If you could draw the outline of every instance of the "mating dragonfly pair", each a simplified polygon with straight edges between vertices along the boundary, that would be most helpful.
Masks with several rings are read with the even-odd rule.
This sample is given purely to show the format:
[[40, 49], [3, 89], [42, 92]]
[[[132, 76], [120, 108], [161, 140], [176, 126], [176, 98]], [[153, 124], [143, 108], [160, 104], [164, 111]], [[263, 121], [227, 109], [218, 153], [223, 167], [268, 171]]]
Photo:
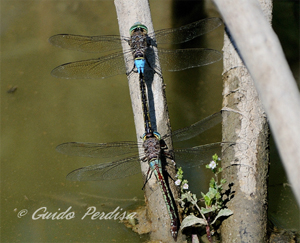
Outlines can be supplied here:
[[[216, 50], [201, 48], [169, 50], [152, 48], [160, 43], [171, 43], [176, 44], [186, 42], [208, 32], [213, 30], [222, 24], [221, 20], [217, 18], [208, 18], [174, 29], [159, 30], [149, 34], [146, 26], [138, 22], [130, 28], [130, 37], [112, 36], [85, 36], [61, 34], [50, 37], [49, 42], [56, 46], [68, 49], [89, 52], [99, 52], [108, 51], [120, 48], [122, 40], [130, 44], [130, 51], [124, 52], [118, 52], [98, 58], [64, 64], [55, 68], [51, 73], [54, 77], [67, 78], [103, 78], [126, 73], [124, 58], [128, 56], [125, 60], [134, 60], [134, 66], [128, 75], [134, 72], [139, 73], [141, 97], [144, 115], [145, 133], [143, 137], [143, 144], [132, 142], [102, 143], [83, 143], [75, 142], [65, 143], [57, 146], [56, 150], [64, 154], [91, 157], [120, 158], [113, 162], [98, 164], [76, 169], [67, 175], [68, 180], [94, 180], [123, 178], [140, 172], [140, 160], [148, 162], [150, 170], [154, 173], [160, 186], [171, 220], [171, 234], [176, 240], [178, 219], [167, 184], [164, 179], [160, 155], [164, 148], [161, 141], [172, 137], [174, 142], [187, 140], [216, 125], [221, 122], [221, 112], [212, 115], [186, 128], [165, 135], [161, 138], [160, 134], [152, 130], [149, 113], [144, 75], [147, 70], [152, 71], [162, 77], [160, 70], [157, 66], [157, 55], [164, 70], [177, 71], [207, 65], [222, 59], [221, 53]], [[175, 150], [176, 158], [176, 163], [182, 161], [183, 165], [198, 166], [201, 159], [205, 162], [202, 154], [212, 154], [221, 149], [221, 143], [215, 143], [186, 149]], [[144, 155], [141, 159], [137, 152], [141, 145], [144, 149]]]

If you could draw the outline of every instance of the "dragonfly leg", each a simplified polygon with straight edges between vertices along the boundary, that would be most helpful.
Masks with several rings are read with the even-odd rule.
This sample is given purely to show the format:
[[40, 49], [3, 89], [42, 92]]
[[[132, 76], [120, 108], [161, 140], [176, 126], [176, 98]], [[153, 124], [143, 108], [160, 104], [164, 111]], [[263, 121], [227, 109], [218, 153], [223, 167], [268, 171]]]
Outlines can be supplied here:
[[174, 163], [175, 161], [174, 160], [174, 156], [173, 156], [171, 151], [164, 151], [163, 154], [166, 158], [171, 159]]
[[162, 138], [160, 141], [160, 145], [161, 149], [165, 151], [165, 150], [169, 149], [168, 148], [164, 140]]
[[174, 180], [165, 168], [164, 170], [166, 175], [173, 181], [175, 181], [175, 178]]
[[153, 171], [152, 169], [151, 172], [151, 173], [149, 177], [150, 168], [149, 166], [149, 168], [146, 176], [146, 180], [142, 188], [143, 191], [147, 182], [148, 182], [152, 175]]
[[135, 70], [135, 64], [132, 69], [128, 72], [126, 72], [126, 75], [129, 76], [133, 73], [137, 73], [139, 71]]

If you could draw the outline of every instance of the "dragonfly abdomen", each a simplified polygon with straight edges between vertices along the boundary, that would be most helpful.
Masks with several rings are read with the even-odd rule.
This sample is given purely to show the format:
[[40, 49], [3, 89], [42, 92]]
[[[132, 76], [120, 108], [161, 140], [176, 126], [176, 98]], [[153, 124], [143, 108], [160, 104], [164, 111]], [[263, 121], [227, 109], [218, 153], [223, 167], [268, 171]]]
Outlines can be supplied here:
[[177, 238], [177, 223], [178, 221], [176, 213], [175, 208], [172, 201], [171, 195], [164, 179], [162, 172], [162, 167], [161, 160], [159, 159], [153, 159], [149, 161], [149, 163], [150, 169], [153, 171], [160, 186], [164, 199], [167, 208], [171, 221], [171, 227], [170, 231], [172, 236], [176, 241]]

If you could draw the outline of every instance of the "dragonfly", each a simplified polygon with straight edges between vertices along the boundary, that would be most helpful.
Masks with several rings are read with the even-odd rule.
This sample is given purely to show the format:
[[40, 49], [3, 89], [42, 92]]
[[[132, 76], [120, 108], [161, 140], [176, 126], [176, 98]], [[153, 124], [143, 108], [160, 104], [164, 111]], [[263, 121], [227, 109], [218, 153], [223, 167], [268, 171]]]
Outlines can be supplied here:
[[[175, 208], [172, 202], [170, 194], [163, 177], [162, 172], [162, 168], [160, 156], [165, 154], [166, 147], [162, 145], [162, 141], [172, 138], [174, 142], [184, 141], [192, 138], [213, 127], [221, 122], [221, 111], [220, 111], [195, 123], [188, 127], [177, 130], [170, 134], [165, 135], [161, 137], [159, 133], [150, 131], [149, 133], [145, 133], [143, 137], [143, 143], [130, 141], [106, 143], [69, 142], [58, 145], [56, 148], [58, 152], [69, 155], [96, 158], [101, 158], [113, 160], [112, 162], [96, 164], [76, 169], [71, 172], [67, 175], [67, 180], [78, 181], [92, 181], [124, 178], [136, 174], [141, 173], [140, 165], [140, 161], [149, 163], [150, 170], [152, 170], [156, 177], [164, 197], [171, 220], [171, 233], [175, 240], [177, 236], [177, 218]], [[213, 154], [220, 153], [222, 143], [218, 142], [184, 149], [175, 149], [176, 160], [176, 164], [185, 167], [193, 167], [201, 165], [208, 162]], [[144, 147], [144, 154], [140, 156], [137, 151], [140, 147]]]
[[[100, 53], [120, 49], [122, 41], [128, 43], [130, 50], [126, 51], [120, 51], [94, 59], [72, 62], [60, 65], [52, 70], [51, 74], [56, 77], [61, 78], [78, 78], [82, 79], [97, 78], [105, 78], [121, 74], [125, 74], [129, 75], [133, 72], [138, 72], [153, 71], [162, 77], [160, 68], [158, 68], [158, 58], [164, 70], [173, 71], [178, 71], [210, 64], [222, 59], [222, 54], [216, 50], [204, 48], [178, 49], [174, 50], [157, 48], [157, 44], [177, 44], [186, 42], [211, 31], [220, 26], [223, 22], [218, 18], [207, 18], [178, 28], [168, 29], [164, 29], [149, 33], [146, 26], [138, 22], [133, 25], [130, 29], [130, 37], [114, 35], [94, 36], [86, 36], [67, 34], [61, 34], [55, 35], [49, 38], [49, 42], [55, 46], [67, 49], [85, 52], [91, 52]], [[128, 63], [134, 60], [134, 67], [128, 72], [126, 72], [125, 62]], [[124, 63], [124, 55], [126, 60]]]
[[[144, 78], [143, 72], [139, 72], [140, 86], [140, 90], [142, 103], [142, 107], [144, 116], [144, 122], [145, 132], [143, 136], [143, 144], [144, 152], [145, 156], [141, 160], [145, 162], [148, 162], [149, 166], [145, 181], [144, 186], [151, 177], [152, 173], [154, 174], [157, 180], [163, 196], [165, 203], [167, 209], [170, 217], [171, 222], [170, 233], [176, 242], [177, 237], [178, 227], [178, 219], [176, 211], [170, 191], [166, 182], [164, 178], [163, 171], [163, 167], [161, 157], [161, 152], [163, 152], [167, 149], [166, 145], [162, 139], [161, 141], [161, 136], [158, 132], [154, 132], [152, 129], [150, 119], [147, 100], [145, 79]], [[150, 170], [151, 172], [150, 177], [149, 174]]]

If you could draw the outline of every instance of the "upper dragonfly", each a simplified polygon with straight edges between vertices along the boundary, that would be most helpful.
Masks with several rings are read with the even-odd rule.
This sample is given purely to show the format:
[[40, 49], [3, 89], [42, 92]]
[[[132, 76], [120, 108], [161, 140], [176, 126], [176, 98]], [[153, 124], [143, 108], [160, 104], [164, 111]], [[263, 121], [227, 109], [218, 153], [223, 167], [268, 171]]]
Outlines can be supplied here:
[[[149, 33], [146, 26], [138, 22], [133, 25], [130, 29], [130, 37], [126, 37], [114, 35], [98, 36], [87, 36], [64, 34], [55, 35], [49, 38], [49, 42], [54, 45], [62, 48], [86, 52], [94, 52], [96, 53], [109, 51], [121, 48], [121, 42], [124, 41], [129, 44], [130, 50], [125, 52], [119, 51], [96, 59], [92, 59], [68, 63], [61, 65], [52, 70], [51, 74], [56, 77], [63, 78], [104, 78], [126, 73], [124, 56], [127, 63], [134, 58], [134, 66], [128, 74], [134, 71], [144, 73], [145, 70], [152, 70], [161, 75], [161, 71], [157, 66], [157, 55], [152, 55], [154, 52], [158, 54], [163, 70], [176, 71], [207, 65], [218, 61], [222, 58], [222, 54], [216, 50], [202, 48], [182, 49], [173, 50], [158, 48], [160, 49], [153, 48], [153, 45], [170, 43], [175, 44], [184, 43], [215, 29], [223, 23], [219, 18], [207, 18], [178, 28], [170, 29], [164, 29]], [[156, 56], [151, 59], [150, 56]]]

